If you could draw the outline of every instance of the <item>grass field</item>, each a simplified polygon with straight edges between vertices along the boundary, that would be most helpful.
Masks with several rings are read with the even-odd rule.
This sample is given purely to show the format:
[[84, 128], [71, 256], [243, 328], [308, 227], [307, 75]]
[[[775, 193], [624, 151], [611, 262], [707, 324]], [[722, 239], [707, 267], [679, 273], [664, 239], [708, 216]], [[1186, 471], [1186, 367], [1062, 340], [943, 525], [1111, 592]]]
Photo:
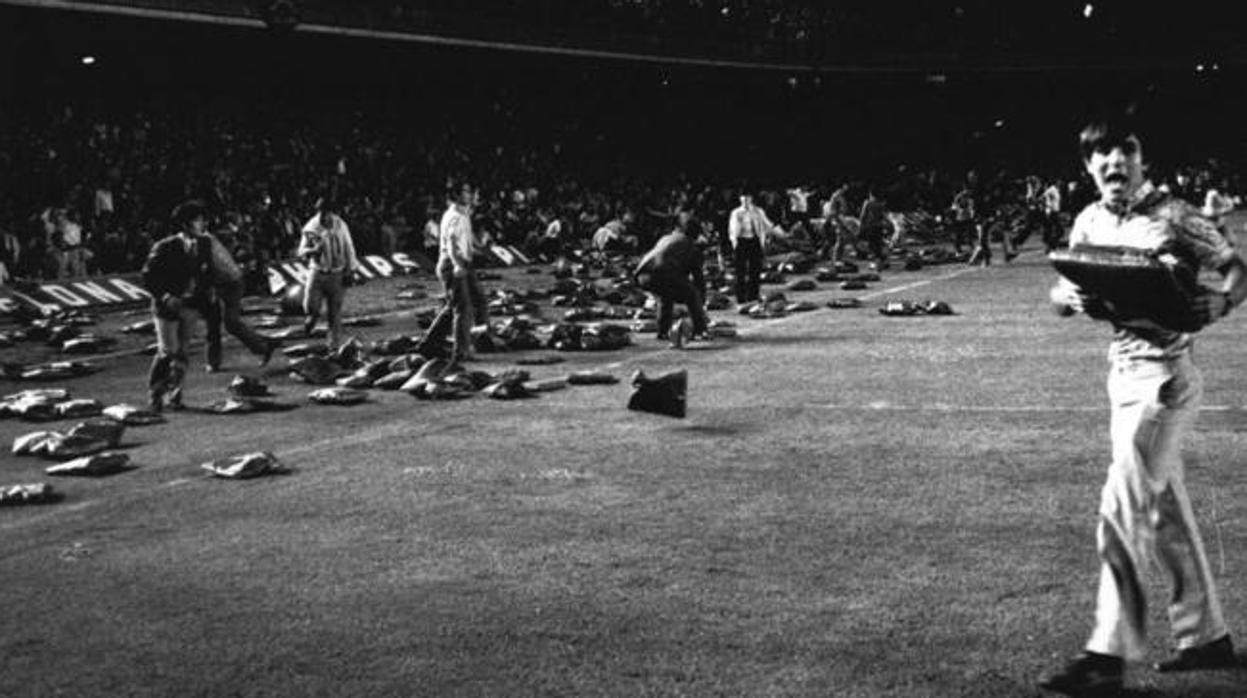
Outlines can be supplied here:
[[[1033, 248], [1009, 266], [891, 271], [864, 293], [824, 289], [792, 296], [816, 301], [856, 294], [866, 306], [757, 321], [716, 312], [739, 323], [741, 337], [677, 352], [647, 336], [622, 352], [567, 355], [568, 363], [532, 369], [537, 378], [593, 365], [622, 377], [619, 386], [574, 387], [530, 400], [425, 402], [385, 391], [354, 409], [306, 405], [293, 412], [239, 417], [175, 413], [166, 425], [130, 429], [126, 439], [136, 470], [104, 479], [52, 481], [67, 497], [56, 505], [0, 509], [0, 696], [1032, 696], [1035, 678], [1079, 649], [1090, 626], [1095, 577], [1094, 517], [1108, 452], [1104, 354], [1109, 330], [1084, 318], [1058, 319], [1045, 303], [1052, 272]], [[1196, 350], [1207, 380], [1206, 407], [1188, 449], [1188, 481], [1232, 627], [1241, 638], [1247, 626], [1247, 355], [1241, 348], [1247, 313], [1207, 329]], [[625, 410], [630, 372], [689, 370], [689, 417], [675, 420]], [[1138, 696], [1247, 696], [1247, 669], [1170, 677], [1132, 665], [1128, 681]], [[105, 371], [67, 384], [77, 396], [141, 402], [146, 356], [121, 356], [104, 362]], [[291, 475], [238, 482], [207, 478], [198, 463], [255, 449], [271, 450], [295, 469]], [[889, 318], [876, 311], [886, 299], [944, 299], [958, 314], [951, 317]], [[1167, 651], [1166, 580], [1155, 574], [1150, 585], [1153, 659]], [[205, 375], [197, 356], [188, 395], [192, 404], [216, 399], [233, 374]], [[41, 480], [43, 463], [7, 455], [0, 456], [0, 484]], [[283, 398], [302, 401], [308, 389], [273, 371], [269, 383]], [[399, 280], [357, 289], [352, 302], [380, 302]], [[369, 331], [373, 336], [415, 330], [409, 315]], [[42, 426], [0, 421], [2, 443]], [[514, 355], [494, 355], [477, 365], [486, 371], [509, 367]]]

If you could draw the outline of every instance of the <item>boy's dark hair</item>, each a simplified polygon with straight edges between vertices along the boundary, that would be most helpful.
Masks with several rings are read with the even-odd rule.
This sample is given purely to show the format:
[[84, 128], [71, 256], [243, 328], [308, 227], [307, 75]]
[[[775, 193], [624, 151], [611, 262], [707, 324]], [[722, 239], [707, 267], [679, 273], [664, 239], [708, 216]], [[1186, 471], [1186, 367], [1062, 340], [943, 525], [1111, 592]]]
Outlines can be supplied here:
[[1092, 119], [1080, 132], [1079, 141], [1080, 152], [1084, 162], [1089, 161], [1094, 152], [1106, 153], [1119, 146], [1129, 153], [1138, 148], [1140, 139], [1137, 119], [1130, 113]]
[[174, 225], [180, 229], [184, 227], [197, 217], [206, 217], [206, 208], [202, 202], [196, 199], [192, 199], [183, 202], [175, 207], [171, 213], [171, 219]]

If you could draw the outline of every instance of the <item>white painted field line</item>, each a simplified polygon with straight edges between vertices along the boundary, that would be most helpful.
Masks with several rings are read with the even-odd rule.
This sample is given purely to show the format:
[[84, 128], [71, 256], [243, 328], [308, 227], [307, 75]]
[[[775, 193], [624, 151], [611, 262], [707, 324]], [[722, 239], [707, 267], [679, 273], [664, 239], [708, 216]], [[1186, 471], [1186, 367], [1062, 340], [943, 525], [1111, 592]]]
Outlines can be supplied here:
[[[1014, 405], [954, 405], [942, 403], [907, 405], [879, 401], [864, 404], [850, 403], [806, 403], [805, 408], [813, 409], [888, 412], [984, 413], [1083, 413], [1108, 412], [1108, 404], [1092, 406], [1080, 405], [1071, 406], [1041, 405], [1024, 406]], [[1247, 405], [1240, 406], [1228, 405], [1206, 405], [1201, 407], [1201, 412], [1222, 413], [1232, 413], [1241, 412], [1247, 415]]]

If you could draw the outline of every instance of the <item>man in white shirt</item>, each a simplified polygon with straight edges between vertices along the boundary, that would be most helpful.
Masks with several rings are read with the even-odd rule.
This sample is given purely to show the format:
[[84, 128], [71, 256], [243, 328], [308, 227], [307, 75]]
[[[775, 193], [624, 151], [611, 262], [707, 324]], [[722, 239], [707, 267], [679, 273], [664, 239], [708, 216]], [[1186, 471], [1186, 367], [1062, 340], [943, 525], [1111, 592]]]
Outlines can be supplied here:
[[452, 337], [453, 346], [450, 357], [451, 361], [463, 361], [475, 358], [471, 334], [474, 324], [488, 322], [484, 293], [474, 271], [474, 259], [477, 244], [472, 227], [471, 214], [479, 193], [467, 183], [451, 187], [447, 194], [448, 206], [441, 219], [439, 251], [436, 272], [445, 292], [445, 304], [434, 319], [417, 348], [417, 352], [430, 358], [444, 354], [442, 346], [448, 335]]
[[326, 195], [317, 202], [317, 213], [305, 223], [296, 255], [309, 264], [309, 274], [305, 284], [304, 309], [307, 316], [304, 325], [305, 333], [310, 335], [318, 320], [322, 305], [324, 306], [328, 324], [328, 344], [331, 351], [339, 346], [343, 333], [341, 313], [344, 304], [347, 279], [354, 275], [359, 266], [348, 225], [339, 214], [337, 203]]
[[760, 300], [760, 279], [767, 236], [773, 232], [774, 227], [764, 211], [753, 203], [753, 196], [749, 193], [741, 193], [740, 198], [740, 205], [729, 214], [728, 232], [734, 256], [735, 291], [738, 304]]

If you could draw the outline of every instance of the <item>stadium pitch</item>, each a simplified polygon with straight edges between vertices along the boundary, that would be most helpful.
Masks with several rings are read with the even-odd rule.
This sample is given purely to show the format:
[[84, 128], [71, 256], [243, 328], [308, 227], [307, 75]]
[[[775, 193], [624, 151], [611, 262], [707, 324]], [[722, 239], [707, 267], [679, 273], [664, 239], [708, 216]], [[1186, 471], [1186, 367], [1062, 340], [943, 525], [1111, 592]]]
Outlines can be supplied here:
[[[1009, 265], [890, 271], [864, 292], [822, 289], [789, 296], [815, 301], [820, 309], [765, 321], [712, 312], [737, 323], [741, 336], [679, 351], [644, 335], [625, 351], [568, 353], [563, 364], [530, 367], [537, 379], [593, 366], [619, 375], [619, 385], [573, 387], [527, 400], [418, 401], [402, 393], [373, 391], [369, 403], [349, 408], [306, 404], [309, 387], [286, 379], [279, 365], [266, 375], [275, 393], [304, 405], [295, 411], [234, 417], [175, 412], [164, 425], [128, 429], [124, 443], [137, 469], [102, 479], [51, 479], [33, 459], [0, 455], [0, 484], [48, 480], [66, 495], [58, 504], [0, 509], [0, 695], [581, 696], [1032, 696], [1035, 677], [1081, 647], [1090, 623], [1096, 574], [1094, 517], [1109, 452], [1104, 354], [1110, 330], [1085, 318], [1059, 319], [1046, 304], [1053, 271], [1032, 249]], [[1206, 407], [1187, 446], [1188, 482], [1234, 634], [1247, 630], [1247, 358], [1240, 343], [1247, 318], [1240, 311], [1202, 333], [1195, 354], [1206, 374]], [[689, 371], [688, 418], [679, 420], [626, 411], [629, 373]], [[1241, 696], [1247, 670], [1166, 675], [1131, 667], [1136, 695]], [[121, 353], [92, 376], [61, 383], [77, 396], [142, 403], [146, 356]], [[294, 470], [288, 475], [239, 482], [208, 478], [199, 463], [251, 450], [271, 450]], [[219, 398], [234, 369], [253, 361], [234, 346], [225, 374], [207, 375], [195, 355], [186, 398], [192, 405]], [[1167, 651], [1166, 580], [1154, 574], [1149, 588], [1152, 655]], [[953, 316], [885, 317], [877, 308], [892, 299], [939, 299], [951, 304]], [[396, 309], [389, 300], [401, 279], [352, 288], [348, 308]], [[369, 335], [416, 330], [410, 313], [401, 311]], [[0, 420], [2, 442], [44, 426]], [[491, 372], [514, 365], [515, 355], [497, 354], [474, 365]], [[863, 308], [832, 310], [824, 300], [860, 296]]]

